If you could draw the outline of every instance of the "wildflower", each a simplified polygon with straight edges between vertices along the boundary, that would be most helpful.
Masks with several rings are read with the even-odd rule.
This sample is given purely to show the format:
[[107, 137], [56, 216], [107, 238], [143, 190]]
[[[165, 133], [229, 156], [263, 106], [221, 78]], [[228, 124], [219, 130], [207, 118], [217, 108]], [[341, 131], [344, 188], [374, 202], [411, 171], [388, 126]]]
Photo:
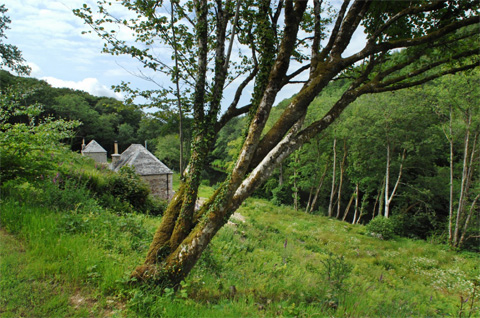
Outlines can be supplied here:
[[58, 178], [59, 178], [59, 173], [58, 171], [56, 175], [53, 179], [53, 183], [55, 184], [56, 183]]

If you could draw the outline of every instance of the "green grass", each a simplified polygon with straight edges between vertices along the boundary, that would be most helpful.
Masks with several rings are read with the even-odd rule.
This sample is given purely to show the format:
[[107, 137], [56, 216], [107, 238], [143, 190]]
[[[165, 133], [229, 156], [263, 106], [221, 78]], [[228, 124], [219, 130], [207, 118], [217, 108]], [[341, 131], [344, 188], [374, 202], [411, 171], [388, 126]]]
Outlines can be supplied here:
[[[265, 200], [248, 199], [237, 211], [245, 218], [245, 222], [237, 220], [221, 229], [177, 294], [149, 286], [132, 288], [125, 283], [131, 270], [141, 263], [160, 218], [139, 214], [117, 214], [90, 201], [67, 209], [55, 207], [55, 202], [44, 203], [38, 195], [24, 195], [28, 192], [47, 195], [50, 188], [37, 189], [42, 185], [28, 184], [23, 195], [5, 192], [0, 203], [0, 313], [0, 317], [98, 317], [105, 316], [128, 317], [178, 317], [182, 316], [215, 317], [387, 317], [424, 317], [451, 316], [474, 317], [479, 315], [479, 298], [472, 293], [480, 277], [478, 254], [453, 252], [443, 245], [434, 245], [420, 240], [396, 239], [385, 241], [369, 236], [364, 226], [351, 224], [295, 211], [288, 207], [278, 207]], [[63, 194], [70, 200], [80, 200], [85, 194], [80, 191]], [[214, 190], [202, 187], [205, 194]]]
[[[201, 184], [199, 188], [198, 196], [201, 198], [207, 198], [214, 194], [215, 190], [215, 189], [204, 184]], [[180, 174], [178, 173], [174, 173], [173, 176], [172, 186], [174, 191], [178, 191], [180, 184]]]

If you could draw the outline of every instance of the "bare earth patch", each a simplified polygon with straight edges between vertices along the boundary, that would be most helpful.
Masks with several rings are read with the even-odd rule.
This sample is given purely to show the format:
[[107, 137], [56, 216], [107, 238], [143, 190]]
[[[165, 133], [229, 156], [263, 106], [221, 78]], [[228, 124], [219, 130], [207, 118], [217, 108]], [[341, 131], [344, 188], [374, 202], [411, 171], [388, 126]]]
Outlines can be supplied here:
[[[228, 225], [236, 225], [235, 221], [245, 223], [246, 220], [244, 216], [237, 212], [235, 212], [230, 218], [227, 224]], [[195, 210], [198, 211], [205, 202], [208, 199], [199, 197], [196, 202], [195, 206]]]

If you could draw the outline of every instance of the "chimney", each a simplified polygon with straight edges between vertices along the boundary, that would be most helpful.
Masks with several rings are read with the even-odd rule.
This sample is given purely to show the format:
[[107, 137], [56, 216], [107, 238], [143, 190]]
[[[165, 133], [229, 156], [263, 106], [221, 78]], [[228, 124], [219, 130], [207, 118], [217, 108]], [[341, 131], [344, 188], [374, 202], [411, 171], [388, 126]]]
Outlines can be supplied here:
[[118, 153], [118, 143], [116, 140], [114, 143], [114, 153], [112, 155], [112, 165], [115, 165], [120, 159], [121, 155], [119, 154]]
[[81, 152], [83, 156], [83, 151], [85, 148], [86, 147], [85, 142], [85, 138], [82, 138]]

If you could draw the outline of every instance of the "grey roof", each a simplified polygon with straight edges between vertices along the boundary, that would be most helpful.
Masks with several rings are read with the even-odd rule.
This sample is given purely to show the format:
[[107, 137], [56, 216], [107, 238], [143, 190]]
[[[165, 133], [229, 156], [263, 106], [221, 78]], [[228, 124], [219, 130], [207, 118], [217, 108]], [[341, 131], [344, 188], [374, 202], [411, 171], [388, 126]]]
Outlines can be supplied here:
[[88, 143], [82, 151], [82, 153], [107, 153], [107, 151], [94, 140], [91, 140], [90, 143]]
[[170, 174], [174, 173], [164, 164], [150, 152], [144, 147], [140, 144], [132, 144], [122, 153], [119, 161], [112, 166], [112, 170], [117, 171], [122, 167], [126, 165], [129, 165], [135, 168], [137, 174], [142, 175], [149, 175]]

